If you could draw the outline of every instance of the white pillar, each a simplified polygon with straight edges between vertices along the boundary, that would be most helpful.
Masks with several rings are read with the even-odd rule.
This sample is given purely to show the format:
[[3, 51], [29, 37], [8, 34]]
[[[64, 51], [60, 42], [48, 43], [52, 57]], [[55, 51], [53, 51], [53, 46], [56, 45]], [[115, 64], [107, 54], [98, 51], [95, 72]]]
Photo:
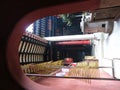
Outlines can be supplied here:
[[98, 40], [94, 40], [95, 48], [94, 47], [95, 51], [94, 49], [95, 53], [94, 51], [95, 56], [99, 61], [99, 66], [102, 66], [103, 52], [103, 38], [104, 40], [103, 35], [104, 37], [103, 32], [98, 32], [100, 33], [95, 33], [95, 38], [96, 36]]

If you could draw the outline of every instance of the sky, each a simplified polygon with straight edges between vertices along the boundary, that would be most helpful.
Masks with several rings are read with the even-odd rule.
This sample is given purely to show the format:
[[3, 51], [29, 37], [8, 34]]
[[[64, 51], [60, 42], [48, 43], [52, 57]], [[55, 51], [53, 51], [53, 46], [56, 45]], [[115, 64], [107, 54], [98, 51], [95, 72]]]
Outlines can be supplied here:
[[33, 24], [30, 24], [26, 29], [27, 32], [29, 32], [33, 33]]

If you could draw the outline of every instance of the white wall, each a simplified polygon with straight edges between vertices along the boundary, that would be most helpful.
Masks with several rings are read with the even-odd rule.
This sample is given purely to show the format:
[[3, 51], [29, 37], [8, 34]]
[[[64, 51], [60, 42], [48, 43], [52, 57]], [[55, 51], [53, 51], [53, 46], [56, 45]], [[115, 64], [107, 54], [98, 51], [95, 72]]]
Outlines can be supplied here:
[[[120, 20], [116, 21], [114, 21], [114, 26], [112, 34], [110, 35], [105, 34], [104, 36], [103, 51], [104, 55], [103, 56], [102, 65], [105, 66], [112, 66], [111, 60], [110, 59], [116, 58], [120, 58]], [[115, 70], [115, 77], [120, 78], [120, 61], [119, 60], [115, 60], [114, 62]], [[112, 73], [111, 69], [104, 69], [105, 71], [111, 75], [112, 75]]]
[[[100, 40], [93, 40], [94, 45], [93, 46], [93, 56], [95, 56], [99, 61], [99, 66], [113, 67], [112, 66], [112, 61], [114, 59], [114, 63], [115, 71], [114, 69], [115, 73], [115, 77], [118, 78], [120, 78], [120, 60], [117, 59], [115, 59], [113, 58], [118, 58], [120, 59], [120, 18], [118, 21], [114, 21], [113, 33], [112, 31], [111, 35], [108, 35], [108, 33], [101, 33], [103, 32], [99, 33], [95, 33], [95, 36], [98, 38], [100, 38]], [[112, 77], [113, 75], [113, 73], [111, 68], [104, 68], [103, 70], [110, 74]], [[102, 23], [97, 23], [96, 22], [97, 26], [95, 25], [95, 27], [97, 27], [101, 26]], [[94, 26], [94, 24], [88, 24], [93, 26]], [[106, 29], [108, 29], [107, 27]]]
[[110, 36], [106, 36], [108, 37], [104, 40], [104, 57], [109, 58], [120, 58], [120, 21], [115, 21], [114, 24], [114, 26], [112, 34]]

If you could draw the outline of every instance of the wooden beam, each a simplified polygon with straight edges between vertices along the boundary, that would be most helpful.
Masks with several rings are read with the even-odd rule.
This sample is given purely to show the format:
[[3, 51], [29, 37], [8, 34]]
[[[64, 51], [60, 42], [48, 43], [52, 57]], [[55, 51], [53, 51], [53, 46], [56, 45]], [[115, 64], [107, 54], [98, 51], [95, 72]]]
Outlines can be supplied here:
[[74, 79], [85, 79], [98, 80], [105, 80], [116, 81], [120, 81], [120, 79], [112, 78], [100, 78], [88, 77], [73, 77], [75, 76], [71, 77], [60, 77], [56, 76], [46, 75], [34, 74], [24, 74], [27, 76], [34, 76], [39, 77], [52, 78], [61, 78]]
[[119, 18], [120, 16], [119, 14], [120, 10], [120, 6], [116, 6], [118, 7], [114, 7], [104, 8], [98, 9], [94, 11], [93, 12], [92, 20], [95, 21], [108, 21], [113, 20], [114, 22], [114, 20]]
[[104, 8], [111, 7], [120, 6], [120, 0], [101, 0], [100, 4], [100, 8]]

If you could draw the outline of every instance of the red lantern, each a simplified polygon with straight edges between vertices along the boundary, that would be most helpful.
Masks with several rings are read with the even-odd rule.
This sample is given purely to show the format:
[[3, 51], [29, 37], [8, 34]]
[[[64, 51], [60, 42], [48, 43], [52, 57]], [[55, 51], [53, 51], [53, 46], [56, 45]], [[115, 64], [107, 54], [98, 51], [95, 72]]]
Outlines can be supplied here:
[[65, 64], [70, 64], [74, 61], [73, 60], [72, 58], [65, 58]]

